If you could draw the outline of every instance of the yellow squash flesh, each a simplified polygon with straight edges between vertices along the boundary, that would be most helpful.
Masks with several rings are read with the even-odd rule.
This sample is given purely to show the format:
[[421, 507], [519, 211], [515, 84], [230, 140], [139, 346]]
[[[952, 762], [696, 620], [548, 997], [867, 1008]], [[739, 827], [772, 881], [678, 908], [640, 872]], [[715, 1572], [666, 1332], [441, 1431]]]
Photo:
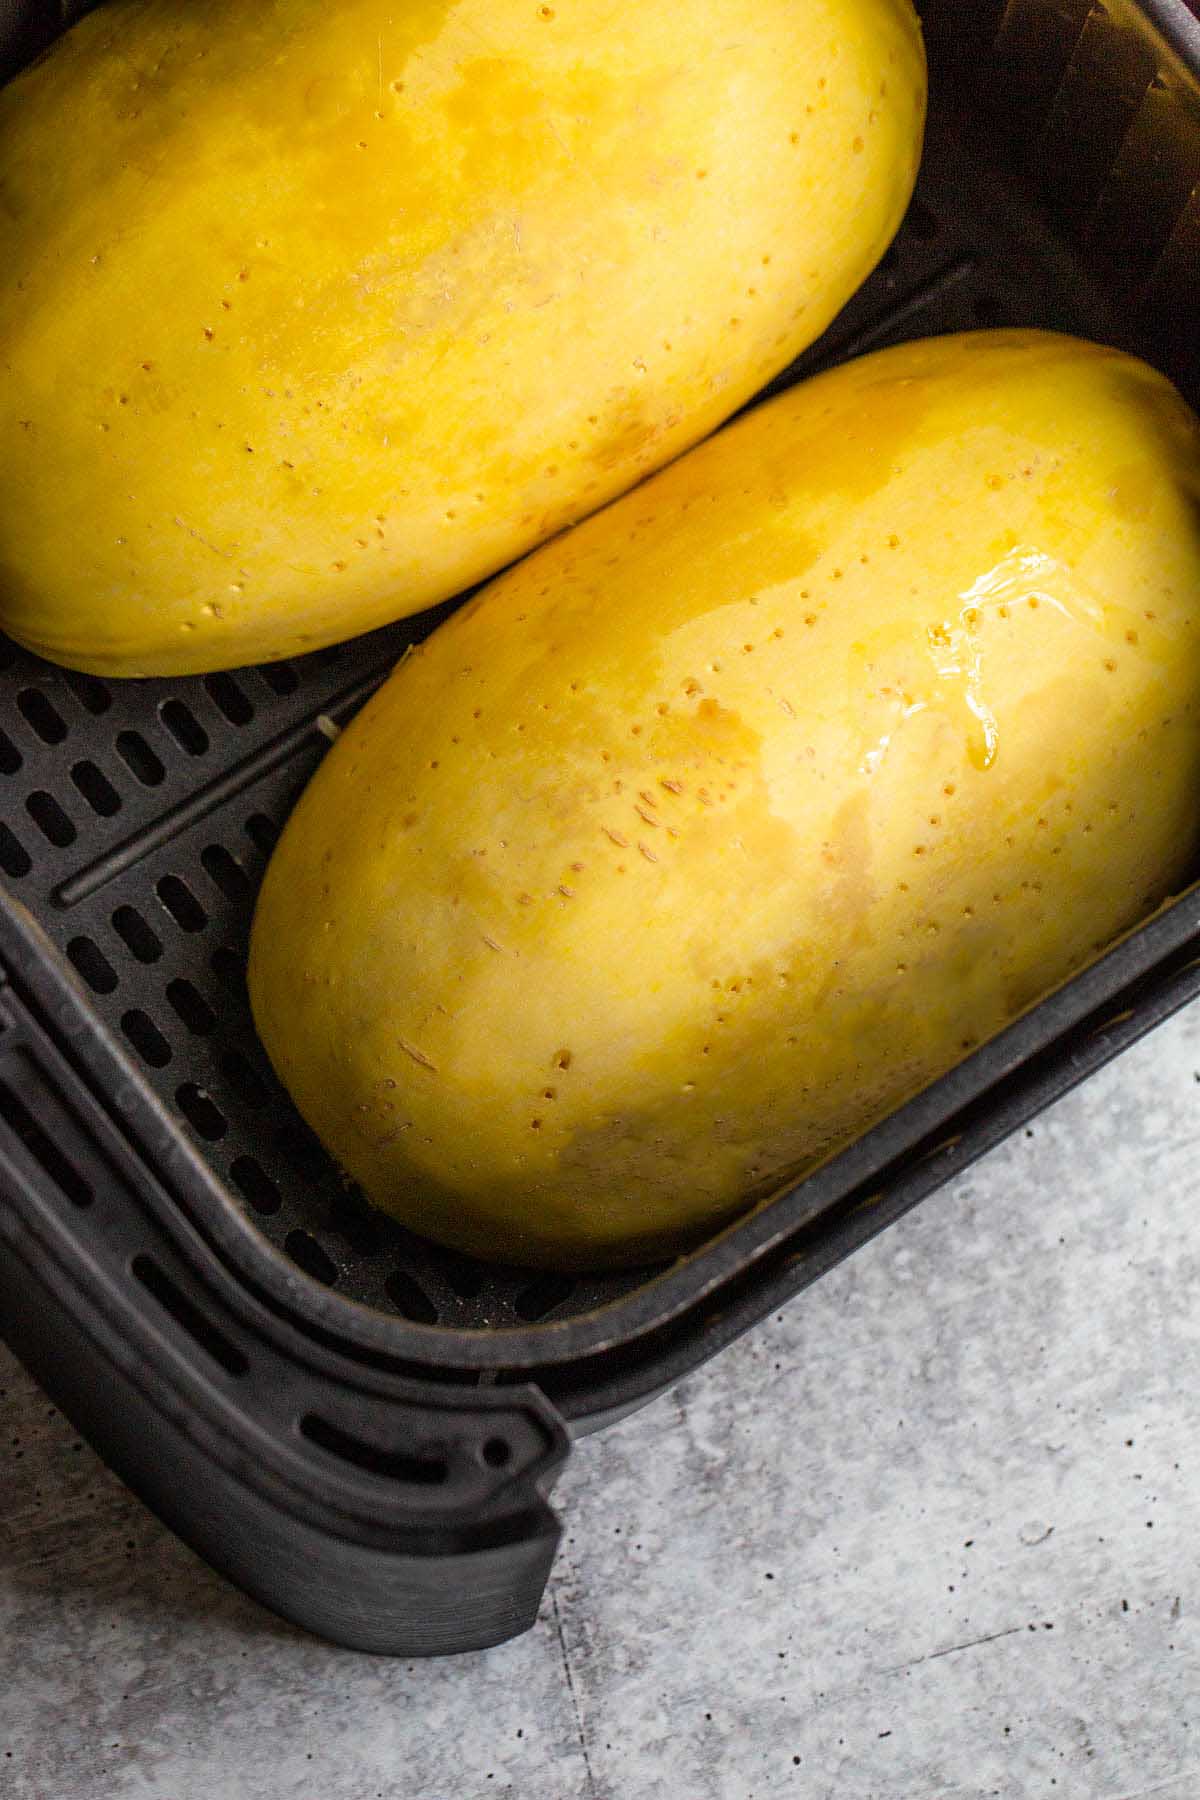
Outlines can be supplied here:
[[986, 333], [890, 350], [820, 378], [761, 408], [495, 582], [412, 655], [336, 744], [301, 801], [270, 864], [254, 925], [250, 978], [255, 1016], [269, 1053], [308, 1121], [374, 1200], [420, 1231], [482, 1255], [572, 1267], [633, 1260], [677, 1248], [851, 1138], [1018, 1014], [1162, 900], [1193, 866], [1200, 828], [1200, 426], [1163, 377], [1127, 357], [1050, 334]]
[[910, 0], [680, 0], [670, 6], [598, 0], [271, 0], [112, 0], [0, 98], [0, 627], [49, 658], [108, 675], [191, 673], [291, 655], [374, 628], [460, 591], [618, 494], [710, 431], [818, 335], [878, 261], [899, 224], [914, 182], [923, 126], [925, 62]]

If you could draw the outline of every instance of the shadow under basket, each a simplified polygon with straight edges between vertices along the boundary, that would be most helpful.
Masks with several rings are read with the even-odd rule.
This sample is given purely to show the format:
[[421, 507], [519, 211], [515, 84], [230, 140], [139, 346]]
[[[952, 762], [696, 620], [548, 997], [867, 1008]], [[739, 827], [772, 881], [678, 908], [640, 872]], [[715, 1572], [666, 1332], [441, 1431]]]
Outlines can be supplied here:
[[[0, 640], [0, 1326], [19, 1355], [115, 1470], [211, 1564], [284, 1616], [344, 1645], [409, 1656], [481, 1648], [533, 1622], [560, 1532], [547, 1496], [574, 1434], [621, 1417], [707, 1358], [1200, 990], [1200, 893], [1189, 892], [1027, 1016], [823, 1168], [677, 1263], [614, 1277], [575, 1279], [484, 1264], [428, 1246], [374, 1211], [344, 1182], [277, 1084], [253, 1033], [244, 988], [245, 947], [255, 892], [277, 831], [328, 742], [318, 721], [345, 722], [442, 611], [295, 662], [198, 679], [111, 684], [54, 668]], [[928, 149], [917, 194], [896, 245], [832, 329], [773, 388], [866, 350], [916, 336], [1001, 324], [1060, 328], [1138, 351], [1200, 400], [1200, 25], [1182, 0], [926, 0], [924, 15], [933, 79]]]

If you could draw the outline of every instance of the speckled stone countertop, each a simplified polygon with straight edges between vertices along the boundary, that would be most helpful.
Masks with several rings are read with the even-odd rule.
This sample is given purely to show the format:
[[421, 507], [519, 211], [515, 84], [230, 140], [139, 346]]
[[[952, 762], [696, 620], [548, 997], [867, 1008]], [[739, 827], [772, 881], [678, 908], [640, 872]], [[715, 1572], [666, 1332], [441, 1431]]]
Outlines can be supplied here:
[[525, 1800], [957, 1800], [1044, 1795], [1055, 1800], [1196, 1800], [1200, 1793], [1199, 1503], [1200, 1499], [1200, 1011], [1192, 1007], [645, 1413], [578, 1447], [557, 1492], [567, 1536], [536, 1630], [515, 1644], [459, 1660], [410, 1665], [332, 1650], [277, 1622], [215, 1577], [122, 1490], [9, 1357], [0, 1354], [0, 1793], [10, 1800], [476, 1800], [508, 1792]]

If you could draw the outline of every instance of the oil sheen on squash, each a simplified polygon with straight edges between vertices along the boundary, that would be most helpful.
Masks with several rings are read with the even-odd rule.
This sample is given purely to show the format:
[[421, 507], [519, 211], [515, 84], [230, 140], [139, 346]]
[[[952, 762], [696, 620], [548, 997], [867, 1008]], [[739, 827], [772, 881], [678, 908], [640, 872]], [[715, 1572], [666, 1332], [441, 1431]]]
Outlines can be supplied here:
[[878, 262], [899, 224], [914, 183], [924, 121], [924, 53], [910, 0], [554, 0], [187, 0], [110, 0], [0, 97], [0, 627], [49, 658], [108, 675], [191, 673], [288, 656], [368, 630], [461, 591], [626, 489], [712, 430], [820, 333]]
[[253, 931], [250, 993], [265, 1045], [308, 1121], [374, 1200], [420, 1231], [481, 1255], [575, 1267], [655, 1257], [692, 1241], [849, 1140], [1023, 1011], [1191, 877], [1200, 840], [1200, 425], [1163, 377], [1127, 356], [1050, 334], [982, 333], [893, 349], [832, 372], [763, 406], [490, 585], [404, 663], [333, 748], [294, 813], [269, 868]]

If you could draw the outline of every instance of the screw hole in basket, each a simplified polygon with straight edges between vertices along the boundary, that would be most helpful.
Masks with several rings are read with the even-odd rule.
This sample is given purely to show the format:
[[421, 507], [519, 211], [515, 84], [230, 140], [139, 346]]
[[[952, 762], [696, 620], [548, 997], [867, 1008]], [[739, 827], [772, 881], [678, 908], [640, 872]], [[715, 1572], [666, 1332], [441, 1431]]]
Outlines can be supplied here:
[[490, 1468], [499, 1469], [508, 1466], [512, 1459], [512, 1447], [506, 1440], [499, 1437], [491, 1437], [483, 1444], [481, 1453], [483, 1462]]

